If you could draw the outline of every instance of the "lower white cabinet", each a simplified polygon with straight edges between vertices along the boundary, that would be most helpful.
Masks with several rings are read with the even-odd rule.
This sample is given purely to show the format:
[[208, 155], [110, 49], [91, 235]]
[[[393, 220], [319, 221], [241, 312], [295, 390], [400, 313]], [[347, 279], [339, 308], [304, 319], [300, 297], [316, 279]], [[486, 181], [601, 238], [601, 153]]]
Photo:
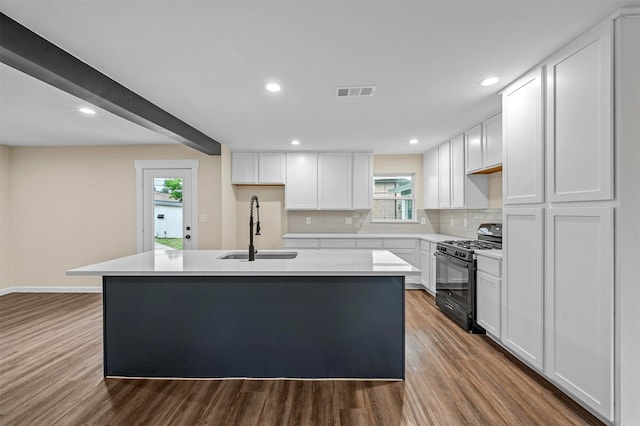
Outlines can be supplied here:
[[421, 263], [420, 261], [421, 269], [421, 282], [424, 288], [428, 290], [430, 286], [429, 282], [430, 278], [430, 261], [429, 257], [430, 253], [428, 247], [426, 250], [421, 248]]
[[487, 333], [500, 340], [501, 334], [501, 261], [494, 259], [478, 255], [477, 265], [476, 288], [476, 319], [479, 325], [485, 329]]
[[436, 295], [436, 272], [437, 270], [436, 265], [437, 261], [435, 255], [436, 251], [437, 251], [436, 247], [437, 243], [431, 241], [430, 246], [430, 271], [429, 290], [432, 294]]
[[503, 225], [504, 233], [503, 242], [504, 290], [501, 295], [502, 303], [501, 334], [503, 344], [526, 362], [540, 371], [543, 371], [543, 315], [544, 309], [543, 290], [543, 208], [510, 208], [503, 210]]
[[573, 208], [548, 208], [547, 213], [546, 340], [546, 374], [551, 380], [608, 419], [613, 421], [614, 335], [614, 296], [613, 221], [614, 209], [610, 207], [577, 207]]

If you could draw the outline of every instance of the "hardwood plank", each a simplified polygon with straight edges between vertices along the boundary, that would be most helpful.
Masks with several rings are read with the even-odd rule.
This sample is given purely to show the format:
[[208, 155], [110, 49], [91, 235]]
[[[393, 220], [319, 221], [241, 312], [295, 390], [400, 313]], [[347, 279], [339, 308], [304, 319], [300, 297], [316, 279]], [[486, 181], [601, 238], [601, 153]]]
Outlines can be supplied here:
[[151, 424], [155, 425], [198, 424], [227, 425], [496, 425], [594, 425], [602, 423], [485, 336], [467, 334], [436, 309], [433, 298], [421, 291], [407, 291], [406, 296], [406, 380], [402, 382], [344, 381], [234, 380], [227, 381], [191, 380], [142, 380], [102, 379], [102, 307], [100, 294], [12, 294], [0, 297], [0, 425], [52, 424], [71, 425]]

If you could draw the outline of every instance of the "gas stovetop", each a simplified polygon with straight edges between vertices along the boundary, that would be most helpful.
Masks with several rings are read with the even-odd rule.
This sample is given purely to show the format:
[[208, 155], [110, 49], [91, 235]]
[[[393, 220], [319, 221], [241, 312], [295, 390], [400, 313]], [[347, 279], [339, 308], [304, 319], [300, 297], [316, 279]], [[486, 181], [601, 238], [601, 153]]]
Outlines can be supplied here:
[[502, 249], [502, 242], [501, 224], [481, 224], [477, 232], [478, 236], [478, 240], [450, 240], [439, 242], [436, 247], [438, 251], [461, 259], [471, 261], [473, 258], [474, 250], [487, 250]]

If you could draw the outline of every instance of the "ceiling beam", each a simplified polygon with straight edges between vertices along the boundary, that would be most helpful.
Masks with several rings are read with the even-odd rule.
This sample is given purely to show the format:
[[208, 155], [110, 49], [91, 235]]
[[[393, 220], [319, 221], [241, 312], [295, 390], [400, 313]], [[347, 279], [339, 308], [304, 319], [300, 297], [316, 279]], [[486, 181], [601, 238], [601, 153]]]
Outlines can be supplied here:
[[125, 119], [144, 127], [175, 139], [181, 143], [204, 153], [212, 155], [221, 155], [221, 144], [103, 74], [2, 13], [0, 13], [0, 61], [14, 68]]

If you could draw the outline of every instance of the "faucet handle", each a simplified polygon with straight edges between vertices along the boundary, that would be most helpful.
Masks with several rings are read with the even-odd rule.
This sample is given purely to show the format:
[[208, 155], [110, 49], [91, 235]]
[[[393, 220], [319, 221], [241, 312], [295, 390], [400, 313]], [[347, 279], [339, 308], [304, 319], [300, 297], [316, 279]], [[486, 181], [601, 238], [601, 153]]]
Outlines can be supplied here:
[[255, 235], [261, 235], [260, 232], [260, 223], [259, 220], [256, 224], [256, 231]]

